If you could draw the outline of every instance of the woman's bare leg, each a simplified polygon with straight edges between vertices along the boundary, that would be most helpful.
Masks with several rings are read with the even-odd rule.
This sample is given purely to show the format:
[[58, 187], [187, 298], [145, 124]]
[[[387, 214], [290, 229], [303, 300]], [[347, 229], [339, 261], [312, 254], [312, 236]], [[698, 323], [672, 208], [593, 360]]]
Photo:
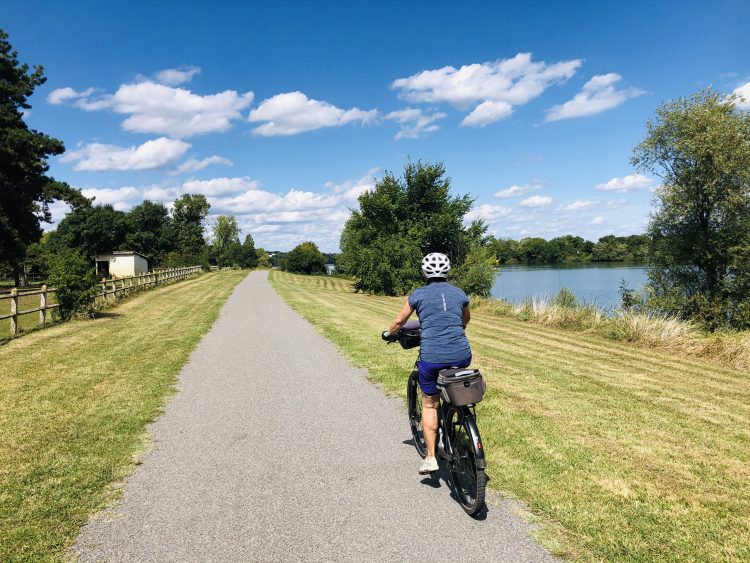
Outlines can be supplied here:
[[422, 404], [422, 429], [427, 451], [427, 457], [435, 457], [436, 446], [438, 427], [438, 420], [437, 409], [439, 405], [439, 394], [433, 395], [423, 395]]

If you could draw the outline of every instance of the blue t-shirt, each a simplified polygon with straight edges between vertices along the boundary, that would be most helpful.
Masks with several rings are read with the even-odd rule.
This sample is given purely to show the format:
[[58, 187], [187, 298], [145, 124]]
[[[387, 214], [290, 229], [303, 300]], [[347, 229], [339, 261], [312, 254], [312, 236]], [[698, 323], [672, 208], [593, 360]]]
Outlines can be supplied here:
[[469, 300], [465, 293], [459, 288], [446, 282], [432, 282], [412, 292], [408, 299], [409, 304], [416, 310], [421, 324], [421, 343], [420, 360], [432, 363], [449, 363], [467, 359], [472, 353], [462, 325], [462, 309], [469, 304]]

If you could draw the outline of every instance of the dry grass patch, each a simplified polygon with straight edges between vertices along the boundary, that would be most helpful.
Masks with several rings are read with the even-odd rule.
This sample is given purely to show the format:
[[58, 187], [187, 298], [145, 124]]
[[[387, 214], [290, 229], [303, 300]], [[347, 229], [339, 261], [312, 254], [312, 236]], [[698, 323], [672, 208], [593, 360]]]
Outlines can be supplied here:
[[[545, 528], [547, 546], [559, 545], [562, 554], [578, 560], [687, 561], [750, 560], [750, 378], [746, 372], [716, 365], [670, 347], [637, 345], [606, 338], [594, 331], [578, 332], [518, 320], [514, 315], [498, 314], [490, 304], [476, 307], [468, 332], [477, 364], [488, 379], [488, 392], [479, 407], [479, 423], [488, 456], [491, 487], [524, 501], [542, 520], [556, 523]], [[327, 288], [313, 278], [272, 271], [270, 280], [280, 294], [388, 391], [403, 397], [406, 379], [415, 354], [379, 342], [379, 335], [403, 303], [403, 299], [355, 294], [345, 282]], [[665, 339], [674, 337], [669, 325], [664, 325]]]
[[143, 293], [112, 308], [95, 320], [67, 322], [11, 341], [0, 347], [0, 561], [31, 561], [60, 559], [90, 515], [117, 496], [117, 489], [110, 486], [131, 472], [135, 454], [142, 448], [145, 426], [160, 413], [166, 398], [173, 390], [177, 375], [192, 349], [213, 323], [223, 302], [246, 273], [234, 271], [210, 274]]

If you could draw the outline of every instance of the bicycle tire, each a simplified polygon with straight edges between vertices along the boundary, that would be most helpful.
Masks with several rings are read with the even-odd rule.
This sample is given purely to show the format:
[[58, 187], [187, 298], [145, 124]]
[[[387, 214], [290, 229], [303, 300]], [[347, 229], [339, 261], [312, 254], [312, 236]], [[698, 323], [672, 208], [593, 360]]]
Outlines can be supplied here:
[[487, 477], [484, 469], [478, 468], [476, 447], [471, 437], [472, 435], [479, 436], [474, 417], [465, 407], [449, 407], [445, 421], [448, 434], [449, 445], [452, 456], [449, 466], [455, 494], [464, 511], [470, 515], [474, 515], [484, 508]]
[[422, 431], [422, 393], [418, 383], [418, 377], [417, 372], [413, 372], [408, 379], [407, 388], [407, 404], [410, 427], [416, 450], [422, 458], [426, 458], [427, 450]]

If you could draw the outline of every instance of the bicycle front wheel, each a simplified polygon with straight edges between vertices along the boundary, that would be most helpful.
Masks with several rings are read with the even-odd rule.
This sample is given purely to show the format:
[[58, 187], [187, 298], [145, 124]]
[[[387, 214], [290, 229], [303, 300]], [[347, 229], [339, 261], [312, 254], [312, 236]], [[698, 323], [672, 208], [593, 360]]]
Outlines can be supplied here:
[[420, 456], [424, 458], [427, 452], [422, 430], [422, 393], [418, 383], [418, 375], [415, 370], [409, 377], [407, 385], [407, 404], [410, 426], [416, 449]]
[[464, 407], [451, 407], [446, 414], [446, 424], [452, 457], [450, 464], [450, 471], [456, 495], [462, 507], [468, 514], [473, 515], [480, 511], [485, 505], [485, 494], [487, 477], [484, 469], [480, 468], [478, 462], [479, 455], [474, 437], [478, 439], [479, 435], [473, 415]]

